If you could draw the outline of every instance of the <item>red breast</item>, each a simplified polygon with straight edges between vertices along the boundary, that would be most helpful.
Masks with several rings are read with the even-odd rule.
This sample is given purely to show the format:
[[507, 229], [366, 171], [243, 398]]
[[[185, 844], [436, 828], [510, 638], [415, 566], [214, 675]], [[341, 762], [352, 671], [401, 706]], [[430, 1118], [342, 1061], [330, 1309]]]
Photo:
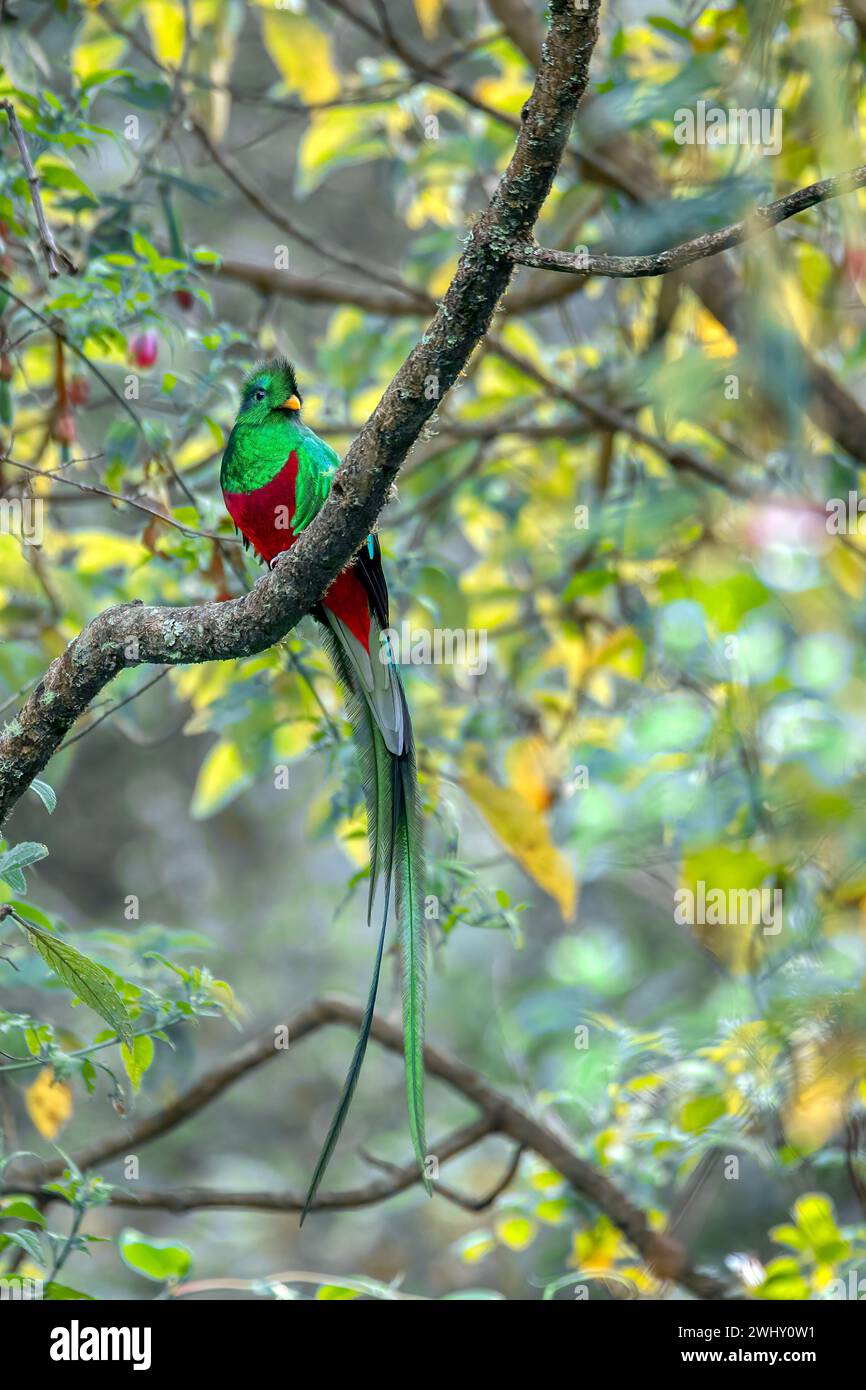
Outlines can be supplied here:
[[[283, 467], [270, 482], [250, 493], [224, 493], [225, 505], [235, 524], [257, 553], [268, 563], [293, 544], [297, 537], [290, 527], [290, 521], [295, 509], [295, 491], [298, 466], [297, 454], [293, 451]], [[323, 603], [342, 620], [365, 649], [369, 652], [370, 629], [370, 613], [366, 590], [354, 571], [350, 568], [339, 575], [327, 592]]]
[[298, 467], [297, 453], [293, 450], [283, 468], [265, 485], [249, 493], [224, 493], [225, 505], [235, 524], [260, 556], [269, 563], [280, 553], [291, 546], [296, 538], [289, 524], [295, 509], [295, 489]]

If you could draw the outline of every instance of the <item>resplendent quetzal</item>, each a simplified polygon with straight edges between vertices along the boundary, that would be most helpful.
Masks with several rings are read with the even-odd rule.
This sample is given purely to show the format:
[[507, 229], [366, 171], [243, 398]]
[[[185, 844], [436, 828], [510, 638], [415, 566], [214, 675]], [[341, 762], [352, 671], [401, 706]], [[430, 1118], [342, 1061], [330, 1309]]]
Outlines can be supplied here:
[[[423, 1096], [425, 945], [422, 890], [423, 854], [412, 727], [400, 675], [383, 632], [389, 627], [389, 602], [377, 537], [371, 536], [333, 583], [313, 613], [324, 628], [324, 642], [344, 690], [362, 770], [370, 841], [369, 922], [378, 881], [384, 884], [384, 908], [369, 996], [347, 1078], [308, 1191], [301, 1222], [309, 1210], [334, 1149], [354, 1093], [367, 1046], [379, 980], [392, 883], [394, 887], [402, 950], [405, 1062], [409, 1123], [415, 1153], [423, 1175], [426, 1151]], [[292, 365], [280, 357], [256, 368], [243, 384], [240, 409], [223, 457], [220, 479], [227, 510], [246, 541], [269, 564], [290, 545], [317, 514], [327, 498], [340, 458], [301, 419], [302, 401]]]

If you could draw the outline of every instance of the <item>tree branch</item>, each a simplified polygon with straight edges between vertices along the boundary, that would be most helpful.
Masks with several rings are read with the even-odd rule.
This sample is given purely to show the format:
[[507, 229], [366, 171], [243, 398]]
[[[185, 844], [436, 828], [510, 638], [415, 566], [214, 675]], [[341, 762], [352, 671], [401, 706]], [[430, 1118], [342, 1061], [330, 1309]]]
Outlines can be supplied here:
[[[479, 1119], [443, 1140], [448, 1150], [433, 1151], [440, 1160], [463, 1151], [488, 1134], [497, 1133], [544, 1158], [580, 1194], [609, 1217], [661, 1280], [674, 1280], [700, 1298], [722, 1300], [730, 1297], [726, 1284], [692, 1266], [682, 1245], [670, 1236], [652, 1230], [646, 1214], [602, 1172], [580, 1156], [561, 1134], [517, 1105], [468, 1066], [427, 1043], [425, 1050], [426, 1072], [440, 1079], [480, 1110]], [[170, 1131], [204, 1107], [236, 1081], [264, 1063], [289, 1054], [275, 1047], [275, 1029], [269, 1027], [160, 1111], [137, 1122], [124, 1132], [98, 1141], [72, 1157], [82, 1172], [137, 1148]], [[139, 1202], [181, 1210], [212, 1205], [247, 1207], [252, 1196], [254, 1209], [296, 1211], [300, 1205], [297, 1194], [211, 1194], [195, 1189], [179, 1193], [175, 1207], [173, 1194], [141, 1194]], [[310, 1004], [285, 1025], [291, 1046], [332, 1023], [358, 1029], [362, 1008], [340, 999], [326, 997]], [[416, 1165], [409, 1165], [392, 1173], [390, 1182], [376, 1183], [342, 1193], [319, 1195], [316, 1208], [338, 1209], [380, 1201], [412, 1185], [419, 1177]], [[69, 1161], [62, 1157], [40, 1165], [27, 1164], [7, 1172], [1, 1192], [32, 1192], [62, 1173]], [[404, 1043], [401, 1029], [378, 1017], [373, 1022], [371, 1036], [387, 1050], [402, 1056]], [[135, 1205], [135, 1195], [119, 1194], [117, 1205]]]
[[513, 350], [499, 337], [488, 335], [488, 345], [494, 353], [542, 386], [548, 393], [576, 407], [590, 420], [604, 430], [624, 433], [656, 453], [676, 470], [692, 474], [729, 493], [745, 499], [751, 495], [750, 490], [732, 476], [720, 473], [684, 446], [673, 444], [640, 428], [633, 419], [601, 401], [591, 399], [550, 377], [528, 357]]
[[348, 452], [320, 514], [247, 596], [226, 602], [172, 609], [130, 604], [106, 610], [90, 623], [53, 665], [0, 737], [0, 825], [94, 696], [124, 668], [142, 663], [181, 664], [236, 658], [259, 652], [279, 641], [321, 597], [371, 529], [404, 458], [484, 334], [513, 271], [509, 245], [527, 238], [551, 187], [568, 138], [576, 107], [585, 89], [597, 31], [598, 0], [579, 10], [568, 0], [550, 0], [551, 21], [544, 60], [524, 112], [514, 152], [488, 206], [473, 227], [450, 286], [425, 333], [404, 362]]
[[[318, 275], [303, 275], [258, 264], [226, 258], [213, 265], [201, 265], [199, 269], [223, 280], [232, 280], [246, 285], [264, 295], [323, 305], [353, 305], [368, 312], [388, 317], [426, 317], [436, 312], [436, 302], [422, 289], [403, 283], [399, 289], [356, 282], [348, 284]], [[508, 293], [501, 306], [502, 315], [514, 317], [548, 307], [566, 298], [578, 288], [574, 283], [538, 276]]]
[[58, 278], [61, 268], [72, 275], [77, 274], [77, 267], [69, 255], [58, 246], [46, 218], [40, 193], [40, 182], [31, 159], [24, 132], [11, 101], [2, 98], [0, 107], [6, 114], [10, 132], [15, 139], [30, 191], [31, 202], [39, 231], [40, 245], [46, 261], [49, 278]]
[[280, 209], [276, 208], [245, 176], [229, 162], [199, 120], [189, 117], [190, 127], [211, 160], [215, 163], [251, 206], [286, 235], [352, 273], [363, 275], [399, 293], [405, 293], [411, 304], [413, 293], [398, 276], [373, 264], [358, 256], [350, 255], [303, 228]]
[[[164, 1190], [114, 1188], [108, 1204], [121, 1208], [162, 1210], [179, 1213], [201, 1210], [236, 1210], [296, 1214], [304, 1210], [306, 1198], [304, 1192], [280, 1191], [239, 1191], [192, 1187]], [[385, 1202], [420, 1183], [422, 1177], [415, 1162], [405, 1165], [387, 1165], [388, 1178], [380, 1178], [360, 1187], [319, 1194], [314, 1204], [316, 1211], [353, 1210]], [[469, 1149], [494, 1132], [488, 1119], [481, 1118], [447, 1136], [430, 1149], [441, 1163]], [[437, 1191], [464, 1206], [479, 1202], [479, 1206], [469, 1208], [480, 1210], [495, 1199], [503, 1185], [501, 1179], [492, 1197], [466, 1198], [445, 1189], [437, 1182]], [[47, 1197], [40, 1184], [18, 1185], [14, 1187], [15, 1192], [32, 1197]], [[508, 1182], [515, 1176], [513, 1159], [507, 1172]]]
[[583, 252], [570, 253], [543, 247], [533, 241], [524, 246], [515, 243], [512, 252], [515, 263], [535, 268], [574, 274], [629, 278], [663, 275], [725, 251], [745, 242], [813, 206], [866, 186], [866, 164], [795, 191], [767, 205], [758, 206], [744, 219], [663, 251], [646, 255], [624, 256], [590, 255]]

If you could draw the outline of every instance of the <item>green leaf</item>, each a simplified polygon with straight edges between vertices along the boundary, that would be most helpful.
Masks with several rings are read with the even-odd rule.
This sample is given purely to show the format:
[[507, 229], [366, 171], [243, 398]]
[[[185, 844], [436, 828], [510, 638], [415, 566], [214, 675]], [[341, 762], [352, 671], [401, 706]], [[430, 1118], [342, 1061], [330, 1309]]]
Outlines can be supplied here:
[[131, 1047], [125, 1044], [121, 1045], [121, 1055], [125, 1069], [135, 1091], [139, 1090], [144, 1075], [152, 1063], [155, 1049], [152, 1037], [144, 1035], [138, 1035], [134, 1040]]
[[680, 1126], [687, 1133], [695, 1133], [703, 1130], [726, 1113], [727, 1106], [724, 1099], [720, 1094], [695, 1097], [684, 1104], [680, 1113]]
[[754, 1290], [755, 1296], [762, 1299], [787, 1301], [806, 1300], [809, 1296], [809, 1290], [795, 1259], [785, 1258], [770, 1262], [766, 1268], [766, 1277], [763, 1283]]
[[97, 197], [84, 181], [74, 170], [58, 161], [41, 157], [36, 166], [41, 184], [46, 188], [77, 193], [95, 206], [98, 202]]
[[[25, 891], [27, 885], [20, 886], [21, 875], [14, 873], [48, 856], [48, 850], [45, 845], [35, 842], [23, 842], [0, 853], [0, 877], [8, 883], [17, 891]], [[12, 881], [9, 876], [11, 872], [17, 881]]]
[[84, 1300], [93, 1301], [93, 1296], [65, 1285], [51, 1281], [43, 1287], [42, 1296], [45, 1301], [61, 1301]]
[[16, 1245], [25, 1251], [40, 1267], [44, 1262], [44, 1255], [40, 1238], [37, 1233], [28, 1231], [15, 1231], [5, 1234], [4, 1239], [6, 1243]]
[[37, 862], [48, 855], [47, 847], [36, 842], [23, 842], [0, 853], [0, 880], [5, 881], [17, 894], [25, 894], [27, 890], [27, 881], [22, 869], [29, 864]]
[[131, 1019], [105, 968], [89, 959], [68, 942], [28, 923], [22, 929], [31, 945], [40, 955], [54, 974], [79, 998], [107, 1022], [127, 1045], [132, 1045], [133, 1036]]
[[53, 932], [54, 926], [50, 918], [44, 913], [28, 902], [14, 899], [9, 904], [19, 916], [23, 916], [49, 932]]
[[186, 1246], [176, 1242], [151, 1238], [128, 1227], [120, 1234], [119, 1249], [121, 1257], [128, 1267], [148, 1278], [162, 1283], [183, 1278], [192, 1266], [192, 1252]]
[[28, 1200], [22, 1197], [13, 1197], [0, 1207], [0, 1220], [16, 1219], [44, 1226], [46, 1223], [44, 1215]]
[[57, 802], [57, 798], [53, 788], [46, 782], [39, 779], [34, 779], [29, 789], [37, 795], [50, 815], [55, 810]]
[[119, 78], [133, 78], [134, 74], [129, 69], [117, 68], [108, 68], [94, 71], [90, 73], [81, 80], [80, 87], [82, 92], [87, 92], [96, 87], [103, 86]]
[[563, 592], [562, 597], [563, 603], [568, 603], [576, 598], [595, 595], [616, 581], [616, 574], [611, 571], [599, 569], [575, 573]]
[[388, 143], [383, 134], [384, 124], [382, 113], [388, 109], [380, 104], [363, 109], [353, 108], [333, 108], [315, 112], [308, 123], [298, 154], [297, 192], [305, 197], [331, 173], [348, 164], [388, 157], [390, 153]]
[[113, 90], [113, 95], [119, 99], [128, 101], [134, 105], [146, 110], [168, 109], [172, 98], [172, 88], [166, 83], [159, 80], [145, 81], [136, 76], [131, 76], [119, 81]]
[[812, 1252], [816, 1262], [831, 1265], [847, 1257], [851, 1249], [837, 1227], [833, 1207], [829, 1199], [820, 1194], [810, 1193], [799, 1198], [795, 1204], [793, 1211], [797, 1226]]
[[666, 16], [650, 15], [647, 20], [648, 24], [657, 29], [671, 34], [681, 39], [691, 47], [693, 37], [690, 31]]

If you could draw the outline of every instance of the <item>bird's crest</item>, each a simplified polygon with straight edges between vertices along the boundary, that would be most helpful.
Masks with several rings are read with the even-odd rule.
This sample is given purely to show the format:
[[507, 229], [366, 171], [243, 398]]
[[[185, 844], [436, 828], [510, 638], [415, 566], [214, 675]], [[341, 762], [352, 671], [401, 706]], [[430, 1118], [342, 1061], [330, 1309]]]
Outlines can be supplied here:
[[[247, 402], [256, 390], [263, 388], [271, 395], [282, 394], [283, 400], [295, 394], [300, 397], [294, 365], [285, 357], [280, 357], [260, 361], [245, 378], [241, 390], [242, 401]], [[279, 391], [272, 392], [275, 383], [279, 383]]]

